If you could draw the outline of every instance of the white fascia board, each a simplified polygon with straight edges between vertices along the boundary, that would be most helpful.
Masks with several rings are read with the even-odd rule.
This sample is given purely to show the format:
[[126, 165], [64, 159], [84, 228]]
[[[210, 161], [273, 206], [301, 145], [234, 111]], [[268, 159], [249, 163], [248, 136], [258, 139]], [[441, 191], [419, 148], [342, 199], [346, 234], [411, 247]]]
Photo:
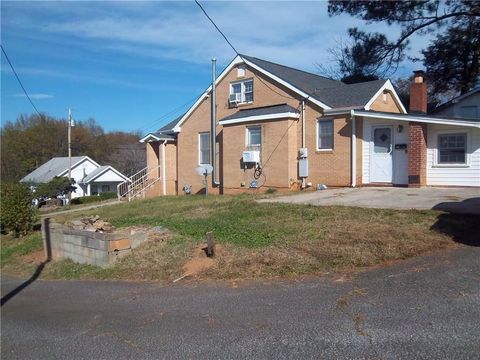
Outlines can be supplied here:
[[[73, 170], [74, 168], [82, 163], [87, 160], [91, 161], [97, 168], [101, 166], [100, 165], [88, 156], [84, 156], [82, 159], [77, 162], [73, 164], [72, 163], [71, 169]], [[57, 177], [60, 177], [64, 175], [68, 172], [68, 168], [67, 168], [59, 174], [58, 173]]]
[[110, 170], [112, 171], [122, 178], [126, 181], [130, 181], [130, 179], [111, 166], [109, 166], [103, 170], [94, 177], [87, 182], [88, 183], [92, 182], [93, 181], [100, 176], [106, 172]]
[[387, 80], [384, 85], [380, 88], [364, 107], [365, 110], [370, 110], [371, 106], [378, 97], [384, 90], [388, 90], [392, 92], [394, 98], [399, 105], [403, 114], [407, 114], [407, 112], [399, 97], [394, 88], [390, 80]]
[[331, 109], [331, 107], [316, 99], [311, 97], [311, 96], [297, 88], [291, 84], [274, 75], [255, 64], [245, 59], [246, 64], [250, 66], [260, 72], [271, 78], [277, 82], [295, 92], [301, 96], [308, 101], [310, 101], [315, 104], [323, 108], [324, 109]]
[[165, 138], [159, 137], [152, 133], [150, 133], [138, 141], [141, 143], [156, 141], [174, 141], [174, 139], [170, 138]]
[[280, 113], [264, 115], [258, 115], [232, 119], [220, 121], [219, 123], [222, 125], [226, 125], [233, 124], [248, 122], [257, 121], [262, 121], [266, 120], [279, 119], [294, 118], [298, 119], [301, 115], [299, 113], [287, 112], [285, 113]]
[[[316, 99], [287, 82], [281, 79], [267, 71], [255, 64], [237, 55], [231, 62], [222, 72], [216, 79], [216, 84], [222, 80], [229, 72], [233, 67], [241, 63], [245, 63], [260, 72], [271, 78], [277, 82], [290, 89], [309, 101], [325, 109], [331, 109], [331, 107]], [[181, 131], [181, 126], [184, 122], [190, 115], [200, 104], [208, 95], [212, 88], [211, 84], [185, 114], [182, 118], [172, 130], [177, 133]]]
[[[184, 115], [172, 130], [176, 133], [181, 132], [181, 126], [184, 122], [208, 95], [212, 88], [211, 84], [202, 94]], [[243, 62], [242, 58], [237, 55], [216, 79], [216, 84], [222, 80], [228, 73], [232, 68], [238, 64]]]
[[384, 119], [409, 122], [411, 121], [415, 122], [435, 124], [448, 125], [469, 127], [480, 128], [480, 123], [476, 122], [456, 120], [437, 118], [426, 117], [422, 116], [412, 115], [400, 115], [380, 113], [378, 114], [370, 112], [364, 111], [354, 111], [354, 115], [359, 116], [370, 118]]
[[149, 142], [150, 140], [148, 139], [154, 139], [152, 140], [157, 141], [161, 139], [152, 133], [150, 133], [148, 134], [144, 137], [139, 140], [140, 143]]

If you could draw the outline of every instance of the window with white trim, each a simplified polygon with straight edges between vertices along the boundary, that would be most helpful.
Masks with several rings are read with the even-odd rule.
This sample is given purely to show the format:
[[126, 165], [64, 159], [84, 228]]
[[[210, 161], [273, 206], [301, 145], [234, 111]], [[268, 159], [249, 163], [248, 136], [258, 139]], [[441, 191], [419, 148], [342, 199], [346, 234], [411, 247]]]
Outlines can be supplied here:
[[317, 150], [333, 150], [333, 120], [318, 120], [317, 127]]
[[454, 134], [451, 133], [447, 134], [438, 134], [438, 164], [466, 164], [466, 153], [467, 135], [464, 133], [456, 133]]
[[255, 146], [259, 148], [261, 147], [262, 140], [261, 131], [261, 126], [250, 126], [252, 127], [247, 127], [247, 146]]
[[199, 133], [199, 164], [210, 164], [210, 132], [202, 132], [204, 133]]
[[253, 79], [243, 81], [230, 84], [230, 96], [229, 98], [230, 104], [249, 103], [253, 102]]

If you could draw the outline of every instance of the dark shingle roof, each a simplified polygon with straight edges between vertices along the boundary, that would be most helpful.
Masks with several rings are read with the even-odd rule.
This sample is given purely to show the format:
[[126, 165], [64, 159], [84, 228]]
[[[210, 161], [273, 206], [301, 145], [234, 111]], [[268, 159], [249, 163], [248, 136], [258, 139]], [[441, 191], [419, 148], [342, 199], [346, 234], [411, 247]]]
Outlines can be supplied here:
[[239, 119], [252, 116], [268, 115], [272, 114], [285, 113], [291, 112], [292, 113], [298, 113], [298, 110], [286, 104], [280, 104], [276, 105], [256, 108], [244, 109], [237, 111], [237, 112], [222, 119], [220, 121]]
[[174, 127], [177, 125], [185, 114], [183, 114], [168, 123], [159, 129], [158, 128], [157, 133], [164, 133], [173, 132]]
[[432, 113], [436, 113], [459, 101], [465, 98], [475, 94], [475, 93], [480, 92], [480, 86], [474, 88], [468, 92], [464, 94], [459, 95], [451, 99], [450, 100], [439, 105], [434, 109], [433, 108]]
[[174, 133], [172, 132], [160, 132], [158, 131], [152, 134], [154, 135], [161, 139], [176, 139], [176, 137]]
[[316, 92], [317, 95], [332, 107], [365, 106], [368, 102], [385, 83], [387, 80], [382, 79], [354, 84], [343, 84], [342, 86], [320, 89]]
[[348, 85], [333, 79], [267, 61], [246, 55], [241, 55], [242, 58], [253, 63], [283, 80], [287, 82], [316, 99], [331, 107], [364, 106], [387, 80], [378, 80]]

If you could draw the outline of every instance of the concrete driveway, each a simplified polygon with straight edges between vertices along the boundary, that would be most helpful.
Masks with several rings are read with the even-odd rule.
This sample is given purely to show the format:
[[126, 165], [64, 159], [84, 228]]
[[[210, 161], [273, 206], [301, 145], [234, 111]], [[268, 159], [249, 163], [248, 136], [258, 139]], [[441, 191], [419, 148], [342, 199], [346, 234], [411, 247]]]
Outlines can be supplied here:
[[[166, 285], [152, 283], [73, 281], [37, 281], [21, 291], [1, 307], [1, 359], [292, 359], [477, 359], [480, 352], [479, 332], [480, 326], [480, 247], [460, 245], [457, 249], [437, 252], [356, 274], [333, 274], [301, 281], [282, 281], [242, 284], [233, 287], [226, 284], [193, 283]], [[19, 284], [18, 280], [2, 276], [2, 294], [6, 294]]]
[[325, 205], [334, 205], [376, 208], [399, 209], [418, 209], [422, 210], [429, 209], [439, 210], [454, 213], [461, 213], [480, 214], [480, 188], [408, 188], [386, 187], [362, 187], [360, 188], [342, 188], [308, 192], [259, 200], [259, 202], [277, 202], [298, 204]]

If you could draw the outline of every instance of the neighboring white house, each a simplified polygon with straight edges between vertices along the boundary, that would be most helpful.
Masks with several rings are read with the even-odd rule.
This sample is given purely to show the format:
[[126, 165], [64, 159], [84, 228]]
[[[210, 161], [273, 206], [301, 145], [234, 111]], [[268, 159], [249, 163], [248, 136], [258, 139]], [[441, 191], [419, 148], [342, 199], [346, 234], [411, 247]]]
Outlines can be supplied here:
[[468, 119], [480, 120], [480, 86], [479, 86], [462, 95], [460, 95], [436, 107], [432, 112], [433, 115], [437, 115], [444, 116]]
[[[71, 177], [75, 180], [76, 190], [72, 194], [72, 198], [99, 194], [103, 192], [116, 192], [118, 184], [129, 180], [127, 177], [111, 166], [102, 166], [87, 156], [71, 157]], [[36, 184], [49, 182], [55, 177], [68, 177], [69, 161], [69, 157], [55, 157], [42, 165], [24, 177], [20, 181], [26, 183]]]

